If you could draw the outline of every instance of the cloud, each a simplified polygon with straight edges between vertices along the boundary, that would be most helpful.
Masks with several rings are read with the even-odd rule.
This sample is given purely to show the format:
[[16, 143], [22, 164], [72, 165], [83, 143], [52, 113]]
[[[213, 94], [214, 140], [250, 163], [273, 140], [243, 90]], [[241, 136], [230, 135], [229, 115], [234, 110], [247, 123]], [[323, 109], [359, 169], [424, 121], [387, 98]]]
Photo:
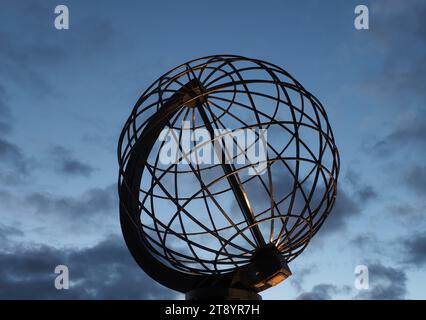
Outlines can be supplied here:
[[91, 166], [73, 157], [71, 151], [62, 146], [54, 146], [50, 149], [50, 153], [54, 162], [54, 166], [57, 173], [62, 174], [69, 176], [81, 176], [88, 177], [92, 174], [95, 169]]
[[426, 266], [426, 232], [421, 233], [413, 234], [410, 238], [406, 239], [402, 242], [402, 254], [404, 263], [415, 266], [421, 268]]
[[424, 17], [426, 13], [426, 2], [421, 0], [411, 0], [409, 6], [399, 0], [390, 0], [386, 1], [379, 1], [372, 4], [371, 12], [374, 22], [369, 31], [371, 46], [375, 48], [378, 68], [373, 68], [371, 72], [367, 72], [364, 84], [365, 90], [382, 100], [381, 105], [387, 108], [381, 112], [394, 114], [391, 108], [405, 109], [402, 117], [394, 117], [393, 127], [389, 133], [371, 143], [365, 143], [365, 151], [376, 156], [386, 157], [392, 154], [401, 153], [402, 149], [407, 149], [419, 151], [424, 150], [426, 145], [426, 126], [423, 120], [425, 116], [426, 98], [426, 30], [424, 22]]
[[28, 169], [27, 167], [27, 163], [24, 161], [24, 157], [19, 147], [5, 140], [1, 139], [0, 142], [0, 158], [3, 163], [6, 163], [12, 166], [17, 170], [22, 171], [20, 172], [26, 173]]
[[25, 41], [15, 41], [13, 35], [6, 34], [4, 31], [0, 33], [0, 41], [2, 44], [2, 49], [0, 52], [0, 59], [3, 61], [0, 67], [1, 77], [4, 84], [9, 84], [14, 83], [19, 84], [22, 90], [23, 85], [32, 92], [44, 95], [51, 91], [52, 87], [45, 78], [41, 74], [37, 67], [54, 65], [55, 61], [64, 56], [62, 52], [53, 46], [45, 43], [25, 43]]
[[5, 101], [5, 95], [6, 93], [4, 88], [1, 84], [0, 87], [0, 134], [10, 133], [11, 129], [11, 124], [10, 124], [12, 119], [10, 110]]
[[384, 258], [392, 258], [398, 265], [402, 265], [406, 267], [411, 267], [422, 268], [426, 266], [426, 232], [411, 232], [409, 236], [388, 240], [379, 239], [374, 233], [364, 233], [356, 236], [349, 241], [349, 247], [361, 250], [363, 258], [370, 257], [376, 257], [380, 256]]
[[292, 273], [296, 276], [290, 278], [289, 280], [291, 285], [298, 291], [296, 292], [300, 292], [303, 291], [302, 286], [305, 281], [306, 277], [307, 277], [312, 274], [318, 270], [317, 266], [313, 264], [310, 265], [299, 269], [293, 269], [292, 267]]
[[[0, 251], [0, 263], [2, 267], [0, 271], [0, 299], [170, 299], [178, 297], [176, 292], [167, 289], [154, 282], [137, 266], [124, 244], [123, 240], [116, 236], [112, 236], [92, 247], [81, 249], [66, 249], [62, 250], [45, 245], [16, 245], [15, 250], [11, 252]], [[69, 267], [70, 286], [69, 290], [56, 290], [54, 286], [54, 269], [59, 263]]]
[[[357, 216], [360, 216], [363, 211], [370, 201], [378, 198], [378, 195], [373, 186], [362, 181], [359, 175], [350, 170], [349, 170], [344, 179], [339, 183], [336, 201], [332, 211], [330, 215], [324, 223], [322, 228], [324, 233], [332, 233], [341, 230], [345, 230], [350, 219]], [[346, 181], [349, 182], [345, 184]]]
[[112, 184], [104, 188], [92, 188], [86, 191], [81, 195], [76, 197], [66, 196], [58, 196], [47, 193], [36, 192], [32, 193], [25, 197], [25, 203], [33, 207], [36, 213], [43, 214], [53, 213], [62, 217], [75, 219], [77, 217], [95, 218], [98, 214], [102, 214], [116, 210], [118, 211], [118, 199], [116, 185]]
[[322, 233], [333, 233], [341, 230], [346, 229], [349, 218], [359, 215], [361, 212], [361, 208], [356, 200], [351, 197], [342, 189], [337, 192], [338, 193], [334, 207], [330, 215], [326, 220], [322, 228]]
[[[58, 65], [62, 67], [69, 63], [73, 64], [75, 59], [96, 57], [99, 52], [108, 52], [107, 48], [112, 42], [114, 31], [111, 23], [100, 16], [89, 11], [78, 8], [81, 4], [75, 3], [70, 11], [72, 16], [69, 30], [62, 32], [55, 29], [53, 23], [55, 16], [53, 10], [58, 3], [34, 1], [12, 2], [5, 5], [0, 13], [0, 18], [8, 26], [0, 32], [0, 43], [2, 43], [0, 72], [1, 78], [7, 79], [8, 83], [12, 81], [34, 93], [44, 96], [52, 92], [55, 87], [50, 78], [50, 72], [58, 73]], [[25, 25], [14, 19], [8, 19], [9, 16], [21, 16], [23, 12], [30, 13], [25, 15]], [[73, 16], [72, 12], [80, 12]], [[16, 41], [17, 35], [21, 41]], [[31, 35], [27, 36], [30, 29]]]
[[297, 300], [331, 300], [333, 295], [339, 292], [339, 290], [337, 286], [329, 284], [318, 284], [313, 287], [311, 291], [301, 293], [301, 294], [296, 297]]
[[426, 204], [423, 200], [423, 202], [415, 203], [413, 206], [413, 201], [408, 202], [404, 201], [402, 201], [395, 203], [390, 204], [392, 205], [387, 206], [385, 210], [395, 219], [401, 224], [405, 225], [411, 229], [414, 221], [423, 221], [426, 210]]
[[403, 181], [408, 188], [413, 191], [420, 195], [424, 196], [426, 189], [426, 166], [415, 165], [413, 166], [408, 168], [402, 178]]
[[377, 238], [375, 234], [371, 233], [364, 233], [356, 236], [349, 241], [349, 245], [358, 249], [365, 255], [368, 253], [372, 253], [375, 255], [380, 254], [384, 254], [386, 251], [386, 246]]
[[369, 289], [356, 292], [352, 287], [346, 285], [342, 286], [338, 286], [333, 284], [319, 284], [314, 286], [311, 291], [307, 291], [300, 294], [295, 298], [299, 300], [328, 300], [333, 299], [341, 295], [353, 295], [352, 299], [373, 300], [392, 300], [405, 299], [407, 292], [407, 277], [403, 269], [385, 266], [379, 262], [369, 264], [367, 263], [369, 279]]
[[374, 188], [370, 185], [364, 185], [362, 189], [357, 190], [356, 194], [361, 203], [365, 203], [375, 199], [379, 196], [378, 195]]
[[[17, 228], [10, 226], [2, 224], [0, 224], [0, 244], [1, 244], [0, 248], [6, 248], [9, 244], [9, 239], [12, 238], [18, 237], [22, 237], [24, 234], [22, 231]], [[1, 198], [1, 193], [0, 195], [0, 200]]]
[[6, 91], [0, 82], [0, 181], [6, 185], [14, 185], [23, 182], [30, 173], [30, 168], [34, 165], [23, 153], [19, 146], [8, 140], [7, 136], [12, 130], [12, 115], [10, 109], [5, 101]]
[[24, 181], [30, 174], [30, 168], [33, 166], [30, 160], [26, 158], [21, 149], [16, 145], [4, 139], [0, 138], [0, 179], [4, 184], [9, 185], [18, 184]]
[[[417, 152], [423, 152], [426, 148], [426, 125], [423, 120], [426, 116], [425, 110], [414, 110], [406, 111], [403, 116], [399, 117], [390, 132], [383, 137], [374, 141], [371, 143], [364, 143], [364, 149], [370, 154], [383, 158], [402, 152], [406, 153], [408, 149]], [[422, 107], [426, 108], [426, 101]]]
[[118, 214], [118, 202], [117, 187], [115, 183], [104, 187], [90, 188], [76, 195], [58, 194], [40, 191], [22, 191], [18, 193], [13, 190], [0, 190], [0, 216], [3, 222], [12, 225], [19, 220], [21, 229], [25, 231], [25, 238], [29, 240], [58, 245], [92, 244], [102, 239], [106, 235], [112, 233], [120, 233]]
[[368, 83], [369, 87], [374, 89], [381, 95], [386, 96], [391, 100], [396, 98], [398, 102], [411, 95], [426, 98], [426, 30], [424, 22], [424, 17], [426, 14], [426, 3], [421, 0], [411, 0], [409, 6], [402, 2], [397, 0], [390, 1], [375, 2], [372, 6], [372, 18], [374, 22], [370, 29], [370, 33], [372, 37], [372, 45], [379, 46], [380, 52], [384, 52], [384, 56], [380, 56], [383, 62], [379, 73], [373, 76]]
[[374, 263], [372, 264], [367, 264], [369, 275], [369, 284], [370, 288], [357, 294], [354, 298], [357, 299], [380, 300], [393, 300], [404, 299], [407, 293], [407, 277], [403, 269], [391, 267], [387, 267], [380, 263]]

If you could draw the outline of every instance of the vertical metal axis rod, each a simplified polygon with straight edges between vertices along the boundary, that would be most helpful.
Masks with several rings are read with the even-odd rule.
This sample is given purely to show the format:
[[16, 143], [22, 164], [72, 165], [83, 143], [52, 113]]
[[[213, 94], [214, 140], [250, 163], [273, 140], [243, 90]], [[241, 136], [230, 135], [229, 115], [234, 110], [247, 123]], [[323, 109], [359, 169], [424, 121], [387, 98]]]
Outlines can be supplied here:
[[[232, 190], [240, 208], [248, 224], [252, 226], [250, 229], [256, 243], [260, 247], [267, 246], [261, 232], [256, 222], [250, 205], [246, 194], [241, 184], [238, 180], [236, 176], [235, 168], [232, 164], [224, 163], [225, 155], [223, 146], [221, 146], [221, 154], [217, 154], [220, 160], [223, 169]], [[214, 130], [201, 102], [199, 99], [197, 99], [196, 106], [207, 129], [209, 133], [211, 138], [212, 144], [214, 144], [215, 135]], [[219, 153], [219, 150], [216, 150], [213, 145], [215, 152]]]

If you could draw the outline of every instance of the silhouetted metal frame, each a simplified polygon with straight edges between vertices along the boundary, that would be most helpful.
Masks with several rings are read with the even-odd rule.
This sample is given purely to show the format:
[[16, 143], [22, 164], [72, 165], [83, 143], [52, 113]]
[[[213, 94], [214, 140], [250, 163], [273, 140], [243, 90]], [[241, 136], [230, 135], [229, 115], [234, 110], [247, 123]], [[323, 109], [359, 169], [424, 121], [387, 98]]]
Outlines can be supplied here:
[[[325, 111], [320, 102], [289, 74], [278, 66], [259, 60], [231, 55], [216, 55], [190, 61], [175, 68], [158, 79], [144, 92], [137, 102], [121, 133], [118, 146], [119, 176], [120, 217], [123, 234], [127, 245], [134, 258], [144, 271], [158, 282], [172, 289], [182, 292], [187, 292], [205, 283], [214, 283], [216, 278], [225, 283], [231, 282], [235, 272], [250, 263], [251, 252], [244, 248], [237, 248], [245, 253], [238, 255], [228, 253], [226, 246], [239, 247], [231, 241], [240, 234], [254, 250], [262, 245], [263, 239], [254, 243], [244, 235], [244, 231], [257, 229], [258, 224], [271, 220], [271, 243], [274, 232], [274, 220], [281, 219], [283, 225], [274, 244], [281, 251], [288, 262], [292, 260], [304, 250], [312, 237], [320, 228], [333, 207], [337, 192], [337, 181], [339, 170], [339, 156]], [[268, 184], [259, 176], [253, 176], [244, 181], [238, 180], [242, 185], [252, 179], [258, 179], [270, 197], [271, 201], [271, 216], [266, 218], [258, 218], [265, 212], [260, 212], [250, 221], [235, 222], [225, 212], [221, 211], [225, 218], [236, 231], [230, 239], [221, 238], [207, 203], [206, 212], [211, 219], [213, 230], [200, 227], [206, 230], [197, 234], [215, 234], [222, 246], [215, 251], [216, 255], [213, 272], [205, 265], [212, 262], [201, 259], [191, 247], [194, 246], [208, 251], [213, 249], [198, 243], [192, 243], [187, 236], [195, 234], [185, 230], [181, 220], [181, 225], [184, 232], [178, 233], [170, 228], [173, 219], [181, 219], [182, 212], [197, 224], [197, 220], [185, 208], [186, 204], [195, 199], [209, 199], [215, 202], [214, 194], [209, 190], [209, 186], [222, 179], [229, 179], [230, 175], [238, 178], [238, 171], [245, 169], [249, 166], [231, 170], [209, 184], [205, 185], [200, 175], [201, 169], [190, 164], [190, 170], [196, 175], [202, 189], [188, 198], [180, 198], [176, 186], [174, 195], [169, 193], [162, 185], [161, 177], [170, 172], [174, 173], [177, 184], [178, 167], [171, 165], [167, 170], [157, 169], [158, 155], [154, 166], [147, 162], [149, 155], [161, 132], [166, 126], [173, 127], [179, 113], [186, 112], [185, 117], [193, 110], [187, 105], [194, 105], [205, 110], [204, 123], [210, 116], [210, 130], [221, 127], [221, 116], [226, 114], [235, 118], [246, 128], [252, 127], [228, 111], [233, 104], [253, 110], [257, 121], [254, 126], [268, 127], [273, 124], [278, 125], [294, 136], [280, 153], [268, 144], [268, 148], [275, 153], [276, 158], [268, 161]], [[294, 138], [297, 144], [296, 153], [292, 159], [296, 161], [296, 167], [293, 172], [286, 162], [290, 157], [280, 159], [294, 179], [293, 192], [276, 202], [274, 198], [270, 164], [280, 158]], [[178, 209], [167, 226], [156, 218], [155, 213], [146, 208], [144, 204], [149, 197], [152, 205], [153, 197], [159, 197], [152, 192], [157, 185], [166, 194], [165, 198], [173, 202]], [[270, 75], [271, 80], [244, 80], [239, 73], [244, 70], [233, 67], [235, 61], [253, 62], [253, 70], [264, 70]], [[306, 126], [318, 131], [320, 137], [318, 142], [320, 153], [318, 159], [298, 135], [299, 126]], [[320, 218], [312, 225], [313, 219], [318, 212], [312, 212], [310, 205], [320, 174], [326, 186], [323, 197], [318, 207], [326, 206]], [[191, 257], [166, 247], [166, 239], [168, 232], [187, 242], [193, 256]], [[251, 95], [258, 95], [276, 101], [276, 111], [272, 117], [264, 113], [256, 107]], [[259, 92], [251, 92], [246, 85], [257, 83], [272, 83], [276, 86], [277, 97]], [[313, 106], [318, 122], [313, 121], [317, 126], [302, 123], [302, 117], [311, 117], [304, 113], [304, 98], [308, 99]], [[296, 189], [302, 194], [306, 204], [300, 216], [289, 212], [295, 200]], [[275, 116], [280, 103], [288, 106], [293, 117], [292, 121], [276, 121]], [[311, 162], [317, 164], [303, 181], [299, 181], [299, 161]], [[288, 103], [291, 99], [286, 92], [288, 87], [302, 95], [300, 108]], [[140, 190], [142, 175], [146, 168], [153, 179], [150, 190]], [[333, 164], [331, 169], [322, 167], [321, 160], [327, 147], [333, 153]], [[315, 171], [314, 182], [309, 194], [305, 194], [301, 186]], [[142, 210], [151, 217], [154, 223], [154, 228], [143, 224], [139, 218]], [[150, 108], [156, 108], [155, 112], [141, 124], [137, 122], [138, 117]], [[282, 214], [277, 206], [290, 197], [289, 211]], [[248, 94], [250, 105], [243, 104], [235, 99], [238, 93]], [[158, 100], [140, 110], [140, 106], [152, 95], [158, 95]], [[313, 159], [302, 158], [299, 153], [301, 144], [308, 151]], [[219, 91], [233, 94], [232, 99], [215, 96]], [[211, 86], [220, 79], [228, 77], [232, 81], [222, 84]], [[144, 231], [144, 227], [156, 232], [158, 239], [155, 239]], [[298, 219], [290, 231], [286, 227], [289, 219]], [[162, 93], [168, 91], [173, 95], [166, 101], [162, 101]], [[223, 111], [218, 117], [211, 111], [211, 106]], [[280, 80], [276, 72], [290, 79], [292, 83]], [[223, 108], [214, 100], [229, 103], [228, 108]], [[197, 261], [201, 268], [192, 268], [187, 265]], [[211, 72], [203, 81], [200, 80], [202, 72]], [[176, 90], [170, 89], [171, 84], [180, 84], [180, 89]], [[209, 82], [215, 72], [224, 74]], [[218, 269], [218, 264], [231, 266], [227, 269]], [[220, 191], [223, 193], [236, 188], [231, 184], [230, 188]], [[289, 131], [285, 125], [293, 125], [294, 132]], [[231, 67], [232, 73], [222, 69], [224, 66]], [[309, 214], [309, 220], [302, 216], [307, 210]], [[271, 120], [267, 122], [260, 121], [260, 116]], [[144, 200], [140, 201], [140, 193], [146, 194]], [[320, 117], [327, 125], [322, 129]], [[286, 102], [279, 97], [282, 93], [286, 96]], [[200, 90], [194, 94], [193, 88], [198, 86]], [[155, 174], [156, 170], [162, 173], [158, 178]], [[288, 238], [282, 239], [283, 234], [289, 234]], [[291, 239], [290, 236], [294, 231], [298, 231]], [[296, 113], [300, 113], [300, 119], [296, 118]], [[161, 253], [154, 245], [163, 249]], [[244, 90], [236, 88], [243, 85]], [[158, 229], [159, 224], [165, 231]], [[186, 76], [187, 82], [181, 81]], [[178, 73], [172, 73], [184, 69]]]

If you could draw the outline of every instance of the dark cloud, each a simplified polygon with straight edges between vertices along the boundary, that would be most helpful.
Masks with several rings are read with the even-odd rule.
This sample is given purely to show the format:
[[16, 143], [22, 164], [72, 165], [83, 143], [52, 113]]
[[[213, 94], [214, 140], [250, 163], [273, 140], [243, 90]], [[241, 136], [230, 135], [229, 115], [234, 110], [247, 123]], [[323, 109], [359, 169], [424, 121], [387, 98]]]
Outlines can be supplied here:
[[360, 215], [369, 201], [377, 198], [378, 194], [372, 186], [363, 182], [358, 174], [354, 170], [349, 169], [341, 181], [338, 186], [338, 191], [336, 201], [332, 211], [330, 215], [325, 222], [321, 232], [331, 233], [346, 229], [348, 221], [352, 218]]
[[339, 290], [337, 286], [329, 284], [320, 284], [314, 286], [311, 291], [301, 293], [301, 294], [296, 297], [297, 300], [330, 300], [334, 297], [332, 296], [340, 291]]
[[385, 251], [382, 242], [377, 238], [375, 234], [371, 233], [364, 233], [356, 236], [349, 241], [350, 246], [359, 249], [364, 255], [368, 253], [369, 254], [373, 253], [374, 254], [383, 254]]
[[[366, 183], [352, 170], [349, 170], [342, 181], [338, 186], [337, 198], [333, 209], [330, 215], [324, 223], [323, 229], [327, 232], [334, 232], [346, 229], [348, 221], [352, 218], [360, 215], [371, 200], [377, 199], [379, 196], [375, 189], [371, 185]], [[343, 182], [347, 181], [349, 182], [346, 186]]]
[[409, 237], [405, 237], [388, 240], [379, 239], [374, 233], [364, 233], [356, 236], [349, 241], [349, 247], [359, 249], [363, 258], [370, 257], [392, 257], [394, 262], [399, 265], [403, 265], [406, 267], [422, 268], [426, 266], [426, 232], [412, 232]]
[[9, 206], [17, 201], [16, 200], [16, 199], [12, 193], [8, 191], [4, 190], [0, 190], [0, 203], [3, 203], [1, 204]]
[[[111, 236], [110, 238], [92, 247], [83, 249], [65, 249], [61, 250], [45, 245], [17, 245], [13, 252], [0, 252], [0, 299], [170, 299], [178, 297], [176, 293], [161, 286], [148, 277], [136, 264], [125, 246], [123, 240], [116, 236]], [[69, 290], [56, 290], [54, 286], [55, 275], [54, 270], [56, 266], [61, 264], [69, 267], [70, 286]]]
[[402, 241], [402, 252], [401, 254], [403, 258], [404, 263], [415, 266], [421, 268], [426, 266], [426, 232], [414, 234], [409, 238]]
[[9, 107], [6, 103], [6, 91], [0, 82], [0, 180], [3, 184], [10, 185], [18, 184], [25, 180], [25, 178], [30, 174], [30, 168], [33, 164], [24, 154], [19, 146], [8, 140], [7, 135], [12, 131], [12, 122], [13, 118]]
[[374, 26], [374, 35], [382, 40], [379, 44], [385, 45], [398, 40], [402, 41], [405, 39], [396, 36], [414, 37], [421, 42], [426, 44], [426, 28], [423, 19], [426, 13], [426, 6], [423, 0], [410, 0], [410, 5], [408, 6], [397, 0], [388, 0], [385, 2], [377, 2], [373, 4], [373, 13], [377, 19]]
[[362, 209], [359, 204], [354, 198], [349, 196], [344, 190], [339, 190], [334, 207], [329, 217], [325, 220], [321, 233], [331, 233], [339, 231], [346, 228], [349, 219], [360, 214]]
[[362, 202], [360, 203], [365, 203], [375, 199], [379, 196], [378, 195], [374, 188], [370, 185], [364, 185], [361, 189], [357, 190], [356, 193], [357, 198]]
[[[364, 140], [363, 147], [365, 153], [382, 158], [388, 159], [395, 155], [411, 155], [426, 150], [426, 126], [424, 121], [426, 108], [426, 32], [424, 20], [426, 12], [426, 2], [421, 0], [412, 0], [409, 5], [398, 0], [377, 1], [370, 6], [371, 22], [369, 33], [370, 45], [378, 51], [375, 58], [377, 68], [373, 68], [371, 72], [366, 72], [366, 77], [364, 83], [366, 91], [379, 98], [379, 104], [387, 108], [383, 112], [391, 115], [393, 122], [386, 124], [392, 126], [388, 132]], [[383, 125], [383, 121], [377, 123], [377, 128]]]
[[51, 213], [66, 218], [84, 217], [89, 218], [94, 218], [101, 214], [118, 210], [118, 201], [116, 185], [115, 184], [102, 188], [93, 188], [88, 190], [81, 195], [77, 197], [57, 196], [47, 193], [36, 192], [29, 195], [25, 198], [25, 203], [30, 206], [34, 207], [36, 213], [43, 214]]
[[414, 165], [406, 170], [404, 175], [403, 175], [402, 179], [406, 186], [411, 190], [422, 196], [424, 196], [424, 195], [426, 191], [426, 166]]
[[9, 185], [18, 184], [24, 181], [30, 174], [30, 169], [33, 163], [27, 158], [26, 158], [21, 149], [16, 145], [4, 139], [0, 138], [0, 179], [4, 184]]
[[[14, 227], [1, 224], [0, 225], [0, 242], [4, 248], [5, 247], [10, 238], [18, 237], [22, 237], [24, 234], [22, 231], [17, 228]], [[0, 200], [1, 198], [1, 193], [0, 195]]]
[[387, 267], [379, 263], [367, 264], [369, 275], [369, 290], [364, 290], [357, 294], [354, 298], [357, 299], [380, 300], [396, 300], [405, 298], [407, 291], [407, 278], [403, 269], [392, 267]]
[[[57, 194], [40, 191], [32, 191], [16, 193], [13, 189], [0, 189], [0, 211], [5, 222], [22, 221], [23, 225], [28, 232], [27, 236], [35, 237], [38, 239], [45, 239], [40, 241], [46, 241], [45, 237], [55, 237], [58, 241], [66, 243], [84, 242], [84, 239], [98, 240], [106, 234], [120, 232], [119, 223], [117, 219], [118, 209], [118, 202], [117, 187], [115, 183], [101, 188], [101, 187], [90, 188], [76, 195]], [[58, 235], [61, 238], [63, 233], [63, 238], [57, 239]]]
[[[111, 24], [95, 14], [86, 15], [87, 7], [82, 10], [78, 7], [85, 4], [75, 4], [70, 11], [70, 29], [66, 31], [59, 31], [54, 28], [54, 9], [58, 3], [51, 1], [42, 2], [32, 0], [4, 6], [0, 16], [3, 20], [7, 20], [9, 27], [0, 32], [0, 43], [2, 43], [2, 50], [0, 50], [0, 58], [2, 62], [0, 69], [1, 78], [19, 84], [20, 88], [24, 87], [32, 92], [44, 96], [53, 92], [54, 85], [47, 74], [51, 71], [57, 73], [57, 65], [64, 66], [64, 64], [83, 57], [87, 59], [96, 55], [99, 51], [108, 52], [105, 46], [110, 44], [114, 33]], [[26, 23], [22, 24], [17, 20], [9, 20], [9, 16], [20, 16], [24, 12], [31, 12], [25, 16]], [[21, 41], [15, 41], [17, 36]], [[27, 34], [30, 29], [32, 34]]]
[[375, 199], [379, 196], [374, 188], [370, 185], [365, 183], [358, 172], [355, 171], [355, 169], [350, 167], [346, 172], [343, 178], [340, 183], [346, 185], [344, 186], [350, 187], [356, 197], [363, 203], [365, 203], [371, 200]]
[[[423, 152], [426, 148], [426, 125], [423, 120], [426, 116], [426, 112], [423, 110], [416, 110], [411, 112], [409, 116], [408, 115], [399, 119], [397, 123], [392, 129], [390, 133], [370, 144], [368, 143], [364, 143], [364, 149], [370, 154], [383, 158], [399, 153], [416, 152]], [[426, 101], [423, 106], [426, 111]]]
[[373, 22], [369, 31], [372, 38], [372, 45], [379, 46], [384, 56], [380, 55], [380, 57], [383, 62], [379, 73], [373, 76], [368, 83], [371, 88], [375, 88], [379, 94], [386, 96], [391, 99], [396, 98], [398, 102], [403, 101], [410, 101], [410, 94], [426, 98], [426, 28], [424, 22], [424, 17], [426, 14], [426, 3], [421, 0], [412, 0], [408, 6], [403, 2], [396, 0], [388, 0], [390, 1], [375, 2], [371, 9]]
[[6, 93], [4, 88], [1, 84], [0, 87], [0, 134], [10, 133], [11, 129], [11, 113], [9, 108], [6, 104], [5, 97]]
[[19, 147], [5, 140], [1, 139], [0, 142], [0, 158], [3, 163], [7, 163], [10, 165], [15, 167], [15, 169], [23, 172], [26, 173], [28, 169], [27, 167], [27, 163], [24, 161], [24, 157]]
[[62, 146], [55, 146], [50, 149], [50, 153], [54, 162], [54, 167], [57, 173], [58, 173], [70, 176], [81, 176], [88, 177], [92, 174], [95, 169], [91, 166], [73, 157], [71, 151]]
[[388, 206], [385, 209], [386, 212], [400, 223], [401, 223], [411, 228], [414, 221], [422, 221], [424, 218], [426, 210], [426, 203], [415, 203], [411, 202], [399, 201]]
[[[368, 268], [369, 284], [369, 288], [365, 290], [359, 291], [351, 298], [355, 299], [376, 300], [392, 300], [405, 299], [407, 292], [407, 276], [403, 269], [392, 267], [388, 267], [379, 262], [375, 262], [366, 265]], [[332, 284], [318, 284], [313, 287], [311, 291], [307, 291], [300, 294], [295, 299], [304, 300], [329, 300], [334, 298], [338, 295], [351, 295], [355, 292], [353, 288], [349, 286], [339, 286]]]
[[290, 277], [289, 280], [290, 284], [299, 292], [303, 290], [302, 288], [303, 284], [305, 281], [306, 277], [307, 277], [317, 271], [318, 269], [316, 265], [311, 264], [311, 265], [304, 267], [297, 269], [299, 268], [293, 268], [292, 266], [292, 272], [294, 276]]
[[392, 154], [403, 154], [407, 152], [419, 152], [426, 149], [426, 126], [423, 120], [426, 114], [426, 30], [424, 19], [426, 12], [426, 2], [421, 0], [412, 0], [409, 5], [398, 0], [377, 1], [372, 5], [371, 12], [373, 22], [369, 31], [371, 36], [371, 45], [379, 50], [377, 55], [379, 68], [367, 73], [368, 78], [365, 79], [365, 88], [381, 99], [382, 104], [387, 109], [382, 112], [391, 113], [393, 108], [404, 109], [404, 118], [394, 117], [393, 127], [388, 134], [364, 143], [365, 151], [370, 154], [382, 157], [387, 157]]
[[[47, 43], [43, 38], [36, 36], [29, 41], [24, 35], [25, 31], [19, 32], [22, 41], [15, 41], [16, 35], [7, 33], [13, 30], [3, 31], [0, 34], [0, 41], [2, 44], [2, 50], [0, 50], [0, 58], [2, 62], [0, 69], [1, 74], [0, 78], [4, 85], [18, 84], [21, 89], [26, 88], [29, 92], [44, 96], [52, 91], [52, 86], [47, 79], [42, 74], [39, 68], [49, 68], [55, 66], [61, 59], [67, 55], [65, 51], [51, 43]], [[39, 38], [38, 42], [35, 38]]]

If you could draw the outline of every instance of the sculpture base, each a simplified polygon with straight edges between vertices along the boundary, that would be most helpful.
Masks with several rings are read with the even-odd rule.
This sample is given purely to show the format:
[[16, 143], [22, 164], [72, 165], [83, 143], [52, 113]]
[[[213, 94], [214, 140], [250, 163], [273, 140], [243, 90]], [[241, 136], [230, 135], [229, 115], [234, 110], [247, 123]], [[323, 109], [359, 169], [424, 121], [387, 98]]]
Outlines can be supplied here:
[[195, 289], [186, 293], [186, 300], [262, 300], [262, 297], [257, 293], [251, 290], [242, 289], [238, 288], [232, 288], [210, 287], [201, 288]]

